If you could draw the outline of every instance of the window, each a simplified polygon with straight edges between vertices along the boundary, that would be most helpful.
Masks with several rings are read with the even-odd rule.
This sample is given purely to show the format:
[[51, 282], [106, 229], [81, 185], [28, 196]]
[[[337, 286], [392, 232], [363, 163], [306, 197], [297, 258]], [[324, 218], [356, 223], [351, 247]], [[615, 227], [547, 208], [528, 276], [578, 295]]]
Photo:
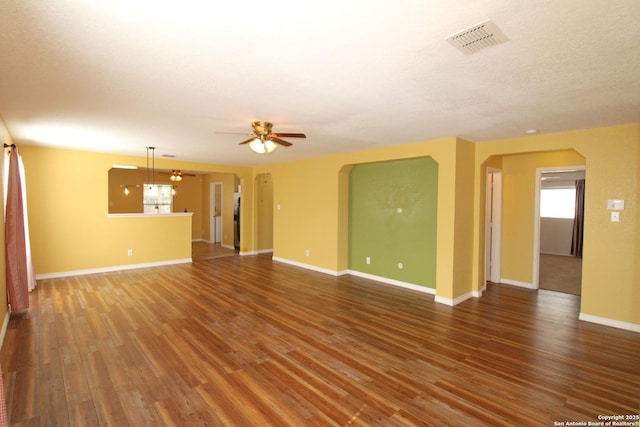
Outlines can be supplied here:
[[540, 217], [553, 218], [568, 218], [573, 219], [575, 215], [575, 204], [576, 192], [575, 188], [552, 188], [550, 189], [542, 189], [540, 195]]

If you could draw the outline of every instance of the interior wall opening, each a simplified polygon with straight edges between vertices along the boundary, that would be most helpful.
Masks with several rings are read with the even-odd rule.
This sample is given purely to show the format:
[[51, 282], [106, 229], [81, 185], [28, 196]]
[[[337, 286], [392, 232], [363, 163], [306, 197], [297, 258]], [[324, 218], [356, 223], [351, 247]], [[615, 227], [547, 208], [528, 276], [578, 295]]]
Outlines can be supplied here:
[[559, 167], [539, 170], [539, 204], [538, 217], [539, 229], [538, 288], [576, 295], [581, 295], [582, 269], [582, 246], [584, 215], [584, 207], [585, 171], [584, 166], [572, 168]]
[[[500, 261], [499, 272], [489, 269], [488, 265], [490, 254], [488, 247], [491, 235], [489, 204], [491, 195], [486, 187], [484, 191], [484, 201], [486, 208], [483, 231], [484, 235], [485, 277], [488, 281], [534, 289], [539, 288], [541, 250], [540, 231], [541, 222], [540, 215], [540, 190], [542, 179], [541, 170], [557, 171], [585, 169], [586, 159], [573, 149], [552, 151], [506, 154], [491, 156], [483, 165], [485, 180], [483, 185], [489, 186], [488, 170], [492, 168], [501, 172], [502, 177], [502, 197], [500, 209], [502, 216], [499, 224], [501, 231], [499, 255]], [[553, 277], [562, 281], [560, 270]], [[543, 251], [549, 251], [545, 241]], [[563, 247], [571, 243], [564, 240]], [[582, 268], [578, 265], [578, 269], [581, 275]]]

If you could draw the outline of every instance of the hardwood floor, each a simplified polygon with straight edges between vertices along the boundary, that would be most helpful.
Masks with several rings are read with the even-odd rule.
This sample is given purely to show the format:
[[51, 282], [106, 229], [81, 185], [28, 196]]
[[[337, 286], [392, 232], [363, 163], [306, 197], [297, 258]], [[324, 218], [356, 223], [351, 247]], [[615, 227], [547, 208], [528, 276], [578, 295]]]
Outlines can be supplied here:
[[238, 255], [238, 251], [223, 246], [219, 243], [211, 243], [203, 241], [192, 242], [192, 259], [195, 261], [210, 259], [228, 256], [233, 256]]
[[322, 425], [553, 426], [555, 422], [598, 421], [598, 415], [637, 414], [640, 402], [640, 334], [578, 321], [578, 296], [491, 284], [484, 296], [453, 307], [436, 304], [431, 296], [351, 276], [334, 277], [271, 261], [270, 256], [222, 257], [179, 265], [40, 281], [38, 288], [31, 295], [31, 308], [27, 315], [11, 317], [1, 355], [10, 423], [15, 426], [177, 425], [300, 426]]

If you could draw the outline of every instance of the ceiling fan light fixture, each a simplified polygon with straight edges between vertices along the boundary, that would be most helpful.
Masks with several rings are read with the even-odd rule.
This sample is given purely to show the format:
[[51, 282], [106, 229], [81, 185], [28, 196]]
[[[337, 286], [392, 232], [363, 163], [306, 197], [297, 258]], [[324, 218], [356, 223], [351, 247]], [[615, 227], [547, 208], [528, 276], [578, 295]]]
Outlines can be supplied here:
[[182, 180], [182, 174], [180, 171], [174, 170], [170, 176], [170, 180], [176, 182], [178, 182]]
[[277, 144], [269, 140], [262, 141], [260, 138], [256, 138], [248, 144], [251, 150], [259, 154], [270, 153], [274, 151], [277, 147]]

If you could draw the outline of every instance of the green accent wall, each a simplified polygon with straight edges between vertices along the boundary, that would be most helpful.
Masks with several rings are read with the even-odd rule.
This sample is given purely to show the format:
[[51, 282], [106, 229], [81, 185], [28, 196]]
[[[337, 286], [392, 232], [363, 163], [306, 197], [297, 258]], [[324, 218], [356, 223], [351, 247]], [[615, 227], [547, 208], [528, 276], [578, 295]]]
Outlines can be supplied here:
[[[349, 269], [355, 271], [436, 289], [436, 243], [438, 164], [430, 157], [359, 165], [354, 166], [350, 173], [349, 186]], [[371, 261], [370, 265], [365, 262], [368, 256]], [[400, 262], [403, 268], [397, 267]]]

